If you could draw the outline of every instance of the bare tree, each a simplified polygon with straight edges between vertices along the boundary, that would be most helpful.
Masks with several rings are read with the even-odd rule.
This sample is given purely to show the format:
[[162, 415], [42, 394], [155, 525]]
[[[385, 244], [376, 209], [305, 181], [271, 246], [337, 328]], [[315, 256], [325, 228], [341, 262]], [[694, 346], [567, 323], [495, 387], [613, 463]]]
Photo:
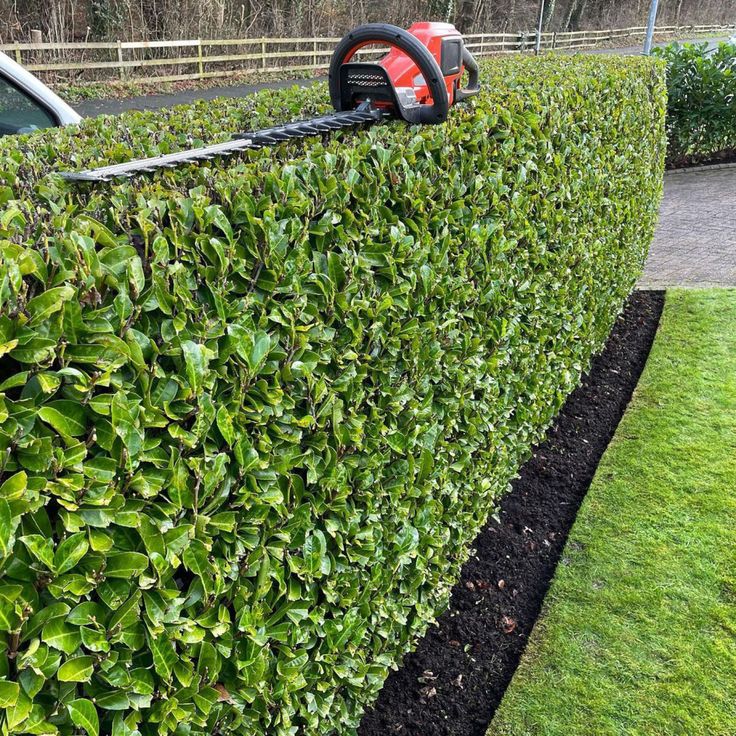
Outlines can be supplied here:
[[556, 5], [556, 0], [546, 0], [543, 13], [542, 20], [542, 24], [543, 30], [547, 31], [555, 15]]
[[[357, 0], [0, 0], [0, 40], [7, 42], [27, 40], [31, 28], [41, 29], [45, 40], [79, 40], [85, 37], [89, 26], [92, 39], [156, 39], [237, 37], [279, 35], [288, 36], [338, 35], [365, 21], [381, 21], [406, 26], [417, 20], [453, 20], [464, 33], [530, 30], [536, 26], [538, 0]], [[644, 24], [648, 3], [640, 0], [547, 0], [543, 21], [545, 30], [564, 30], [637, 25]], [[736, 0], [661, 0], [659, 24], [704, 24], [725, 22], [736, 18]]]
[[456, 17], [455, 25], [461, 32], [466, 33], [470, 32], [474, 24], [476, 7], [476, 0], [460, 0]]

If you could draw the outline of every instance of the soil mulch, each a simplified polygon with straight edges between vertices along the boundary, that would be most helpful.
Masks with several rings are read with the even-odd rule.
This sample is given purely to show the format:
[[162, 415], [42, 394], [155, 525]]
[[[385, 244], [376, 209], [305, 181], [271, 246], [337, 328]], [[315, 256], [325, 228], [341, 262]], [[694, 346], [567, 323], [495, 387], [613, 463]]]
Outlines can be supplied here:
[[463, 567], [461, 579], [453, 589], [449, 608], [421, 640], [416, 651], [406, 656], [400, 669], [389, 676], [373, 709], [364, 714], [358, 736], [483, 736], [515, 670], [543, 602], [570, 529], [602, 455], [612, 437], [633, 392], [650, 351], [664, 303], [664, 292], [638, 291], [632, 294], [601, 355], [597, 357], [581, 385], [571, 394], [546, 439], [520, 471], [511, 491], [500, 501], [499, 522], [492, 518], [472, 545], [478, 551]]
[[736, 149], [727, 149], [718, 152], [703, 156], [698, 155], [677, 157], [667, 161], [666, 165], [666, 169], [692, 168], [696, 168], [700, 166], [707, 166], [711, 165], [732, 163], [736, 162]]

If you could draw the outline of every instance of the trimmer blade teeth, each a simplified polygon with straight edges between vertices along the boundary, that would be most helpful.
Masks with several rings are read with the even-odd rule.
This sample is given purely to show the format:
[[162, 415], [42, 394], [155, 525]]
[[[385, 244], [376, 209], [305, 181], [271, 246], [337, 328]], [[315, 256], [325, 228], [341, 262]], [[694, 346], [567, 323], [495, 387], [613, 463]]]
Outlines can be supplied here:
[[247, 149], [257, 150], [267, 146], [276, 145], [285, 141], [299, 139], [354, 126], [378, 122], [386, 115], [383, 111], [373, 108], [365, 110], [340, 112], [252, 132], [236, 134], [230, 141], [200, 148], [131, 161], [78, 172], [61, 172], [62, 177], [70, 181], [106, 182], [119, 178], [127, 178], [143, 173], [150, 173], [163, 168], [173, 168], [179, 165], [213, 159], [219, 156], [231, 156]]

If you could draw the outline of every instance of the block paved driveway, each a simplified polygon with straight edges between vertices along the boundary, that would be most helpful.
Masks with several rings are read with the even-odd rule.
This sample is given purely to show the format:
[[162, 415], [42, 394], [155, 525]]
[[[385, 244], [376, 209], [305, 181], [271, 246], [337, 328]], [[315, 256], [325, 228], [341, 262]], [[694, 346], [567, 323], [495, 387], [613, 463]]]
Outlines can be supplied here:
[[664, 198], [661, 206], [659, 223], [644, 271], [639, 283], [639, 288], [664, 288], [672, 286], [736, 286], [736, 165], [727, 165], [720, 168], [708, 168], [669, 172], [665, 174]]

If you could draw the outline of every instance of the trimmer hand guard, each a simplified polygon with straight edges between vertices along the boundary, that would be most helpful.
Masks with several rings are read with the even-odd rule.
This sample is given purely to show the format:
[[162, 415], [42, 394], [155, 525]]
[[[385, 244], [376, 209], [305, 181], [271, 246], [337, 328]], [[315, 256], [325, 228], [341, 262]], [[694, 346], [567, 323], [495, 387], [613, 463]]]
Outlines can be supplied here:
[[[329, 77], [331, 99], [336, 110], [348, 110], [365, 101], [389, 110], [394, 116], [412, 123], [440, 123], [445, 121], [451, 105], [479, 93], [478, 67], [472, 55], [465, 46], [461, 34], [449, 23], [416, 23], [407, 31], [389, 24], [366, 24], [347, 34], [336, 47], [330, 66]], [[357, 63], [350, 61], [357, 52], [368, 46], [377, 44], [391, 47], [386, 56], [377, 63]], [[465, 71], [469, 72], [469, 85], [465, 89], [459, 86]]]

